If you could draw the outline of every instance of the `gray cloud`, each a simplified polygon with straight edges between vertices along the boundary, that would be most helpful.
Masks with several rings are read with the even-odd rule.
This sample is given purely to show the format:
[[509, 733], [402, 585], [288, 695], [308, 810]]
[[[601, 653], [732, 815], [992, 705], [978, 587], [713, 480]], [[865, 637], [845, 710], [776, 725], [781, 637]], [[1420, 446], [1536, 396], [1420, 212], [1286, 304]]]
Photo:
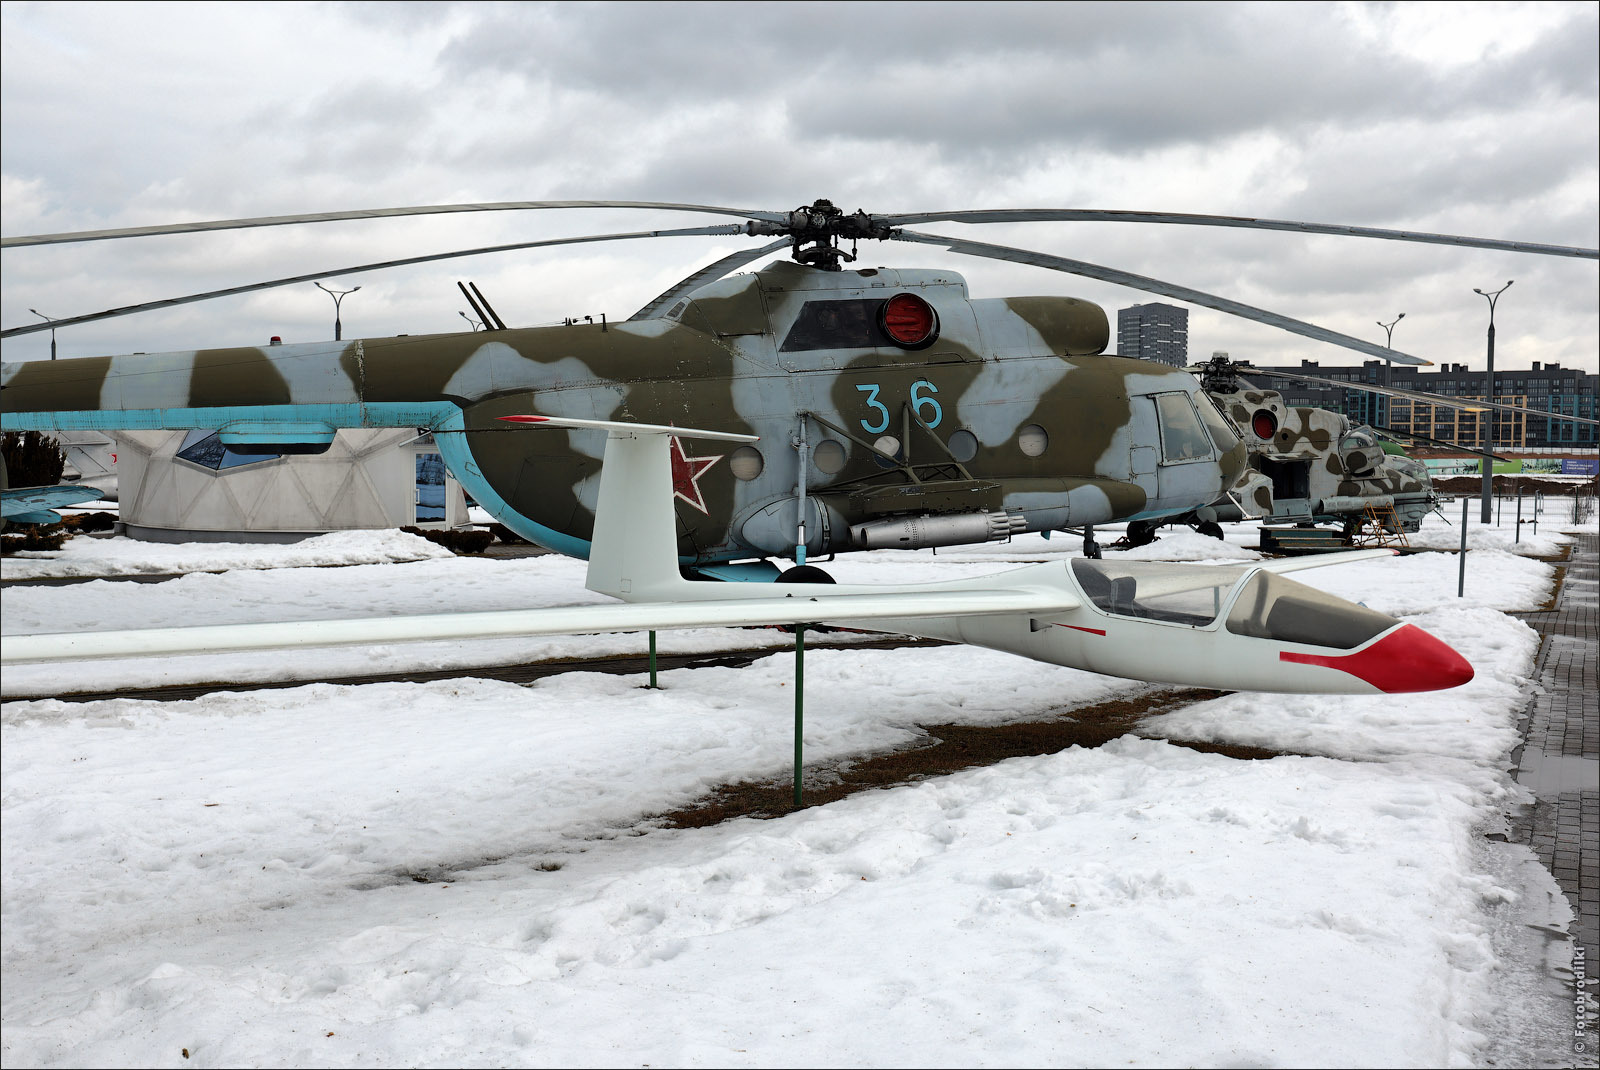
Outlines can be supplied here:
[[[872, 211], [1037, 205], [1144, 208], [1301, 218], [1589, 245], [1597, 241], [1597, 16], [1592, 3], [1453, 11], [1451, 21], [1501, 18], [1508, 32], [1439, 51], [1411, 47], [1404, 20], [1431, 17], [1428, 7], [1100, 4], [872, 5], [774, 4], [331, 5], [185, 8], [15, 4], [4, 7], [0, 108], [7, 233], [392, 204], [561, 197], [684, 200], [782, 210], [821, 195]], [[1171, 228], [1054, 225], [1022, 228], [947, 228], [1172, 279], [1361, 333], [1370, 319], [1403, 309], [1415, 343], [1458, 358], [1479, 347], [1469, 287], [1509, 276], [1541, 324], [1529, 345], [1567, 354], [1596, 352], [1595, 265], [1377, 243]], [[298, 271], [535, 236], [677, 225], [678, 219], [592, 212], [358, 224], [5, 253], [0, 318], [9, 327], [40, 306], [57, 315]], [[367, 276], [346, 320], [371, 333], [455, 329], [454, 277], [473, 277], [529, 318], [599, 310], [621, 315], [714, 254], [716, 243], [662, 242], [536, 253]], [[67, 331], [63, 352], [172, 348], [322, 331], [326, 299], [309, 287]], [[1130, 290], [915, 247], [872, 245], [868, 262], [948, 265], [969, 275], [976, 293], [1071, 292], [1114, 306], [1142, 299]], [[1221, 342], [1340, 360], [1336, 352], [1197, 311], [1194, 323]], [[7, 359], [40, 352], [36, 337], [5, 343]]]

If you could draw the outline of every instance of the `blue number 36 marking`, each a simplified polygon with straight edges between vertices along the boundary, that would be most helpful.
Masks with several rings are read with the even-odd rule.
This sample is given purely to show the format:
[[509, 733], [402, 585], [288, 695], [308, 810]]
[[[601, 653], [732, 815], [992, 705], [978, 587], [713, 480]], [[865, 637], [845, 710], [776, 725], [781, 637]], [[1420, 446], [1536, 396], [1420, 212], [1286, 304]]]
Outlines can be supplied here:
[[[942, 407], [931, 395], [938, 393], [938, 387], [930, 381], [920, 380], [912, 385], [910, 399], [914, 412], [930, 429], [935, 428], [942, 422]], [[878, 434], [888, 429], [891, 419], [889, 410], [878, 398], [881, 387], [877, 384], [857, 385], [857, 390], [867, 394], [866, 405], [880, 415], [876, 423], [863, 419], [859, 421], [862, 428], [869, 433]]]
[[881, 421], [874, 425], [864, 418], [860, 422], [861, 426], [869, 433], [877, 434], [887, 430], [890, 420], [890, 414], [886, 406], [877, 399], [880, 388], [878, 384], [857, 385], [856, 390], [868, 393], [866, 403], [869, 408], [877, 410], [881, 415]]

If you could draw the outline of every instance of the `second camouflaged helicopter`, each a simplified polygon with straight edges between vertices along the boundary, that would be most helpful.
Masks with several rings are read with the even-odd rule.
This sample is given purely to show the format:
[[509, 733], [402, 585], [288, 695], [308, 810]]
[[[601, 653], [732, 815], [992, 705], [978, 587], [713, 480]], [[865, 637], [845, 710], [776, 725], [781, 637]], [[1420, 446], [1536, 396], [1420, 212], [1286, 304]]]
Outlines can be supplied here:
[[[7, 246], [433, 212], [592, 206], [670, 209], [746, 216], [746, 224], [545, 241], [501, 248], [687, 233], [781, 235], [779, 242], [723, 259], [684, 280], [624, 322], [506, 330], [489, 309], [490, 331], [4, 365], [4, 429], [215, 428], [233, 449], [280, 453], [324, 449], [338, 427], [412, 426], [431, 431], [453, 473], [484, 508], [522, 536], [569, 555], [587, 557], [604, 435], [584, 430], [532, 436], [502, 418], [529, 412], [569, 418], [707, 427], [761, 437], [726, 453], [672, 444], [679, 560], [709, 576], [772, 578], [775, 566], [728, 563], [886, 547], [915, 548], [1002, 539], [1016, 532], [1080, 527], [1091, 549], [1093, 525], [1187, 513], [1233, 489], [1246, 474], [1246, 447], [1189, 374], [1155, 363], [1102, 355], [1110, 338], [1107, 317], [1099, 306], [1065, 296], [971, 299], [961, 276], [945, 271], [846, 268], [841, 240], [900, 239], [1100, 278], [1239, 315], [1406, 364], [1426, 361], [1200, 291], [1056, 256], [909, 231], [902, 224], [938, 219], [972, 222], [1083, 219], [1186, 223], [1344, 234], [1592, 257], [1594, 250], [1264, 220], [1077, 210], [954, 212], [874, 217], [821, 202], [787, 213], [631, 202], [530, 202], [354, 212], [6, 239]], [[158, 306], [386, 266], [362, 265], [54, 322], [55, 327]], [[794, 259], [727, 279], [727, 273], [787, 244]], [[478, 249], [408, 259], [408, 263], [489, 251]]]

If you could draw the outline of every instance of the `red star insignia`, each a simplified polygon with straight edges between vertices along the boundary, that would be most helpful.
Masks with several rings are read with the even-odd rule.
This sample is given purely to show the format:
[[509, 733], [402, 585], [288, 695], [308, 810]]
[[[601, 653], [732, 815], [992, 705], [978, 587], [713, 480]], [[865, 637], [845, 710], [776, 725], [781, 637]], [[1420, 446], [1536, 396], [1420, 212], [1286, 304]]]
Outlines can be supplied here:
[[698, 483], [699, 478], [724, 455], [708, 457], [687, 457], [680, 439], [676, 435], [670, 439], [670, 454], [674, 496], [683, 500], [697, 510], [709, 516], [709, 512]]

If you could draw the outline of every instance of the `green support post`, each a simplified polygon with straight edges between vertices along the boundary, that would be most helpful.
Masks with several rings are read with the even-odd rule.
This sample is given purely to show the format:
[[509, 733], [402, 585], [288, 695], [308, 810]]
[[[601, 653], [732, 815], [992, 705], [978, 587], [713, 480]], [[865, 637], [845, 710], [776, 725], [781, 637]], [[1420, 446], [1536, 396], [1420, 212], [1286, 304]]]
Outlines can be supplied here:
[[795, 808], [800, 808], [802, 804], [803, 716], [803, 661], [805, 625], [799, 623], [796, 627], [795, 664], [795, 699], [793, 800]]
[[658, 689], [657, 680], [657, 649], [656, 632], [652, 629], [649, 633], [649, 689]]

